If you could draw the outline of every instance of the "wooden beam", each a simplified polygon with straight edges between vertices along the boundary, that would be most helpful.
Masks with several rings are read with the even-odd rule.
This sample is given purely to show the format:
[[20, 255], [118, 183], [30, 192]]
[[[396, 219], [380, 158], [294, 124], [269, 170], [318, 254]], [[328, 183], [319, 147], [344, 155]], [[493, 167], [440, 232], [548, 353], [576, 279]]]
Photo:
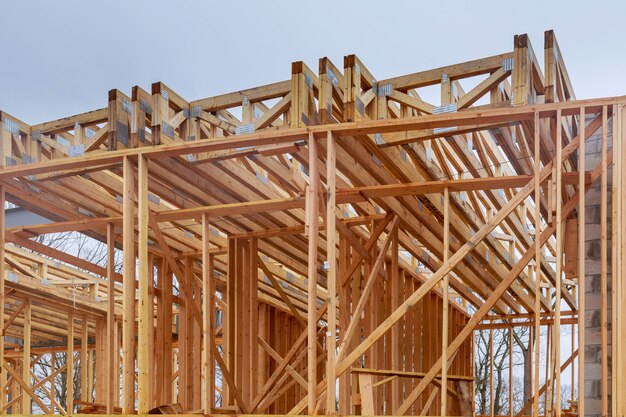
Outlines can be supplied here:
[[138, 240], [138, 279], [139, 283], [138, 296], [138, 343], [137, 348], [138, 380], [138, 414], [144, 414], [149, 411], [151, 402], [149, 397], [151, 376], [149, 359], [152, 346], [149, 329], [153, 324], [153, 300], [149, 292], [149, 281], [153, 280], [153, 271], [149, 270], [148, 255], [149, 213], [148, 188], [148, 174], [147, 159], [142, 156], [138, 158], [138, 188], [137, 192], [138, 204], [137, 224], [139, 233]]
[[376, 414], [375, 409], [373, 391], [372, 382], [372, 378], [370, 374], [362, 373], [358, 375], [360, 395], [361, 397], [361, 409], [362, 415], [368, 416], [372, 416]]
[[[71, 311], [68, 314], [67, 350], [67, 356], [66, 379], [68, 382], [66, 385], [66, 409], [69, 414], [73, 414], [74, 410], [74, 360], [74, 317]], [[28, 392], [29, 386], [22, 387]]]
[[268, 130], [227, 138], [212, 138], [158, 146], [123, 149], [90, 155], [46, 161], [35, 164], [24, 164], [5, 167], [0, 174], [0, 180], [85, 167], [96, 167], [122, 162], [123, 158], [142, 154], [150, 158], [159, 158], [230, 149], [250, 146], [255, 147], [270, 144], [299, 142], [306, 139], [309, 134], [320, 137], [325, 135], [329, 129], [338, 137], [360, 136], [368, 134], [385, 133], [432, 128], [495, 123], [516, 122], [532, 120], [535, 111], [539, 112], [541, 118], [553, 116], [557, 109], [561, 109], [564, 117], [576, 114], [581, 106], [587, 107], [589, 113], [600, 111], [603, 105], [613, 105], [625, 101], [620, 97], [611, 98], [582, 100], [536, 105], [522, 106], [515, 108], [469, 109], [463, 112], [449, 113], [392, 119], [362, 121], [357, 123], [339, 123], [276, 131]]
[[135, 362], [134, 358], [135, 308], [135, 253], [134, 242], [135, 228], [134, 223], [135, 179], [134, 167], [130, 157], [125, 157], [123, 167], [123, 277], [123, 315], [122, 338], [122, 409], [124, 414], [132, 414], [135, 410]]
[[[32, 305], [30, 299], [25, 300], [23, 332], [23, 345], [22, 368], [22, 378], [26, 386], [24, 390], [30, 389], [31, 383], [31, 342], [32, 320]], [[22, 397], [21, 412], [25, 414], [32, 414], [32, 409], [31, 404], [33, 399], [28, 395], [23, 395]]]
[[[443, 365], [441, 375], [441, 382], [442, 386], [441, 393], [441, 417], [447, 416], [447, 400], [448, 374], [447, 370], [448, 359], [447, 352], [449, 319], [448, 321], [449, 299], [449, 274], [445, 274], [443, 278], [442, 288], [443, 294], [441, 327], [442, 325], [441, 348], [441, 356]], [[447, 262], [449, 258], [450, 224], [450, 199], [449, 190], [447, 187], [444, 191], [444, 202], [443, 215], [444, 219], [443, 242], [443, 263]]]
[[[555, 229], [556, 245], [555, 310], [554, 325], [554, 359], [555, 367], [559, 366], [561, 355], [560, 338], [561, 340], [561, 313], [563, 261], [563, 241], [564, 237], [563, 232], [563, 223], [561, 214], [562, 208], [562, 181], [563, 163], [556, 163], [555, 169], [556, 193], [555, 191], [556, 207], [556, 225]], [[561, 131], [562, 127], [561, 112], [557, 110], [556, 123], [556, 160], [561, 161], [562, 153], [562, 148]], [[561, 398], [561, 374], [559, 370], [555, 369], [555, 382], [556, 388], [555, 392], [557, 400], [555, 407], [555, 417], [561, 417], [562, 409], [559, 399]], [[581, 117], [582, 124], [585, 124], [584, 117]], [[582, 183], [581, 191], [586, 186]], [[585, 144], [582, 144], [581, 149], [585, 148]], [[584, 134], [584, 128], [582, 132]]]
[[[357, 368], [356, 367], [351, 369], [351, 373], [365, 373], [378, 376], [394, 376], [404, 378], [410, 378], [419, 379], [423, 378], [426, 374], [425, 372], [413, 371], [390, 370], [386, 369]], [[471, 376], [458, 375], [450, 374], [447, 378], [452, 381], [466, 381], [470, 382], [475, 380], [475, 378]], [[441, 373], [435, 377], [439, 379], [443, 378]]]
[[107, 278], [108, 282], [107, 289], [107, 320], [106, 373], [106, 401], [107, 413], [112, 414], [114, 407], [119, 406], [119, 393], [114, 393], [115, 381], [119, 379], [119, 369], [115, 369], [115, 356], [120, 354], [117, 348], [117, 342], [115, 339], [115, 329], [116, 324], [115, 315], [115, 284], [114, 280], [115, 266], [115, 252], [114, 227], [112, 223], [107, 224]]
[[203, 327], [203, 352], [202, 363], [205, 382], [203, 408], [204, 414], [210, 414], [214, 403], [215, 377], [214, 373], [215, 361], [211, 347], [215, 342], [214, 338], [215, 306], [214, 296], [215, 290], [215, 280], [213, 276], [213, 266], [210, 251], [210, 228], [208, 215], [204, 214], [202, 218], [202, 242], [203, 246], [202, 265]]
[[326, 142], [327, 153], [326, 162], [327, 173], [326, 174], [327, 181], [326, 218], [326, 226], [327, 260], [328, 264], [327, 277], [328, 330], [327, 345], [327, 381], [326, 414], [331, 415], [335, 415], [337, 410], [335, 369], [337, 357], [336, 348], [337, 326], [337, 279], [336, 224], [344, 224], [336, 221], [336, 139], [329, 130]]
[[[534, 292], [535, 318], [534, 335], [540, 335], [541, 275], [541, 245], [535, 245], [534, 262], [534, 273], [535, 285]], [[533, 344], [534, 350], [534, 369], [533, 373], [534, 377], [533, 389], [534, 391], [533, 412], [538, 416], [539, 410], [539, 399], [538, 390], [540, 378], [539, 370], [540, 358], [540, 339]], [[538, 177], [535, 176], [534, 183], [534, 216], [535, 222], [534, 226], [536, 235], [540, 235], [542, 226], [541, 217], [541, 185]], [[541, 167], [540, 150], [540, 121], [539, 114], [535, 112], [534, 121], [534, 156], [533, 163], [535, 172], [539, 171]]]
[[510, 76], [511, 72], [502, 68], [500, 68], [492, 73], [491, 75], [480, 83], [470, 91], [463, 95], [457, 102], [457, 109], [462, 109], [470, 106], [491, 90], [499, 85], [504, 80]]
[[[308, 140], [309, 156], [309, 185], [307, 189], [307, 202], [308, 248], [308, 285], [307, 292], [308, 298], [307, 337], [307, 362], [308, 390], [309, 394], [315, 393], [317, 382], [317, 322], [316, 318], [317, 314], [317, 283], [318, 265], [317, 242], [319, 231], [319, 188], [318, 145], [313, 135], [310, 135]], [[314, 414], [316, 403], [316, 395], [308, 395], [308, 414]]]

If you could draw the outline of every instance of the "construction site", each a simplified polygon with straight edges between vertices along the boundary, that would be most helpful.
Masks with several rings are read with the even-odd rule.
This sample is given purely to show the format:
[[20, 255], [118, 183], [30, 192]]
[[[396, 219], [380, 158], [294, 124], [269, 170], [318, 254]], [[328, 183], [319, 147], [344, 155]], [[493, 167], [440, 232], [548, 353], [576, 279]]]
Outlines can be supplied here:
[[[620, 274], [626, 267], [626, 104], [626, 96], [578, 100], [554, 31], [543, 33], [543, 45], [532, 45], [527, 34], [516, 35], [502, 53], [442, 67], [405, 74], [373, 74], [357, 55], [346, 55], [342, 62], [287, 62], [274, 83], [251, 88], [241, 78], [241, 91], [205, 98], [183, 97], [163, 82], [102, 93], [103, 108], [32, 125], [12, 116], [10, 108], [0, 111], [0, 232], [0, 365], [0, 412], [8, 414], [112, 414], [482, 416], [626, 416], [626, 284]], [[427, 100], [422, 91], [435, 92], [440, 101]], [[475, 370], [483, 363], [486, 377]]]

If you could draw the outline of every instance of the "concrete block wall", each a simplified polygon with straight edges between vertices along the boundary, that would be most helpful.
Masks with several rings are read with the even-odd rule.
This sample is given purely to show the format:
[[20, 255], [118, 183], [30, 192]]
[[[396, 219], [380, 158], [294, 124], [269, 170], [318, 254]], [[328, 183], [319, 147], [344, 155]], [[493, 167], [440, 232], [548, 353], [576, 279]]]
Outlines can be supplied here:
[[[601, 252], [600, 236], [601, 196], [601, 184], [599, 179], [587, 194], [586, 198], [585, 253], [586, 264], [585, 289], [585, 382], [584, 386], [585, 408], [585, 416], [590, 417], [601, 417], [601, 363], [602, 359], [601, 342]], [[607, 293], [608, 303], [608, 344], [609, 379], [611, 367], [611, 334], [610, 330], [611, 308], [611, 188], [612, 171], [609, 167], [608, 184], [608, 218], [607, 222], [608, 242], [608, 263], [607, 267], [608, 277]], [[597, 132], [588, 141], [586, 147], [586, 170], [593, 170], [601, 161], [601, 153], [602, 137], [601, 132]], [[610, 150], [612, 145], [611, 123], [609, 123], [608, 144]], [[610, 406], [610, 383], [609, 385], [609, 404]], [[609, 416], [611, 411], [609, 406]]]

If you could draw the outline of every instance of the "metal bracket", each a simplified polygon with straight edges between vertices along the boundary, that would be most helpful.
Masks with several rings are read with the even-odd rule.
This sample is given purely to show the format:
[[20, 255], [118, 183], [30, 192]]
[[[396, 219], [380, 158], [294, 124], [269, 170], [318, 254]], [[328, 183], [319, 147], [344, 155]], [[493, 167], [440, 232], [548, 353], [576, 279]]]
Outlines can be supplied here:
[[335, 74], [331, 69], [327, 67], [326, 72], [327, 79], [336, 87], [339, 87], [339, 83], [338, 78]]
[[67, 147], [71, 146], [70, 142], [66, 139], [64, 137], [60, 136], [57, 135], [56, 139], [57, 143], [65, 147]]
[[190, 115], [192, 118], [196, 118], [201, 116], [202, 112], [202, 107], [198, 105], [199, 106], [194, 106], [191, 108]]
[[436, 135], [450, 132], [454, 131], [458, 128], [454, 127], [448, 127], [444, 128], [434, 128], [433, 130], [433, 134], [437, 134]]
[[305, 83], [309, 88], [313, 88], [313, 80], [309, 75], [305, 73], [304, 75], [305, 77]]
[[157, 196], [151, 193], [148, 193], [148, 200], [154, 203], [155, 204], [159, 205], [160, 203], [160, 198]]
[[511, 71], [513, 70], [514, 62], [514, 58], [507, 58], [502, 60], [502, 68], [506, 71]]
[[139, 106], [141, 111], [146, 112], [144, 113], [152, 114], [152, 107], [150, 103], [143, 99], [140, 99], [139, 102]]
[[122, 110], [130, 114], [132, 113], [132, 105], [130, 101], [124, 98], [123, 100], [122, 98]]
[[389, 84], [380, 85], [377, 87], [376, 94], [378, 97], [382, 97], [390, 95], [393, 89], [391, 83], [387, 83]]
[[262, 183], [267, 184], [269, 181], [267, 177], [263, 175], [258, 171], [256, 172], [256, 176]]
[[85, 145], [83, 144], [77, 144], [79, 145], [71, 146], [68, 149], [68, 156], [71, 157], [81, 156], [84, 155], [85, 151]]
[[452, 113], [457, 112], [457, 103], [452, 103], [444, 105], [435, 107], [433, 110], [433, 114], [435, 114]]
[[362, 115], [364, 115], [365, 106], [364, 104], [359, 97], [356, 97], [355, 104], [355, 106], [358, 112]]
[[247, 134], [250, 133], [254, 132], [254, 124], [252, 123], [251, 123], [235, 127], [235, 135]]
[[167, 122], [163, 121], [162, 124], [162, 133], [172, 139], [174, 138], [174, 130], [173, 126], [169, 125]]
[[128, 146], [129, 138], [129, 127], [125, 124], [119, 121], [117, 121], [116, 126], [116, 139], [118, 140], [126, 146]]
[[18, 134], [19, 134], [19, 126], [17, 123], [10, 119], [5, 119], [5, 130], [11, 133]]
[[82, 208], [83, 207], [79, 207], [78, 210], [79, 213], [89, 217], [93, 217], [95, 215], [92, 212]]

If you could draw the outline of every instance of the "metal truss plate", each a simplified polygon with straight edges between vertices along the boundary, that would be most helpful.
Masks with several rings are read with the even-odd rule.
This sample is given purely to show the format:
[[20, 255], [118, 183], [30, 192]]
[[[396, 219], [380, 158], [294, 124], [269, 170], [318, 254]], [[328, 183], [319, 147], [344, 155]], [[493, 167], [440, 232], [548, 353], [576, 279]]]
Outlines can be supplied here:
[[174, 138], [174, 127], [169, 124], [166, 122], [162, 122], [161, 127], [161, 132], [165, 135], [172, 139]]
[[235, 127], [235, 135], [239, 135], [246, 134], [254, 132], [254, 126], [253, 122], [248, 124], [243, 125]]
[[451, 103], [444, 105], [435, 107], [433, 110], [433, 114], [435, 114], [452, 113], [457, 112], [457, 104], [455, 103]]
[[68, 149], [68, 156], [72, 157], [81, 156], [85, 154], [85, 145], [83, 144], [77, 144], [79, 145], [71, 146]]

